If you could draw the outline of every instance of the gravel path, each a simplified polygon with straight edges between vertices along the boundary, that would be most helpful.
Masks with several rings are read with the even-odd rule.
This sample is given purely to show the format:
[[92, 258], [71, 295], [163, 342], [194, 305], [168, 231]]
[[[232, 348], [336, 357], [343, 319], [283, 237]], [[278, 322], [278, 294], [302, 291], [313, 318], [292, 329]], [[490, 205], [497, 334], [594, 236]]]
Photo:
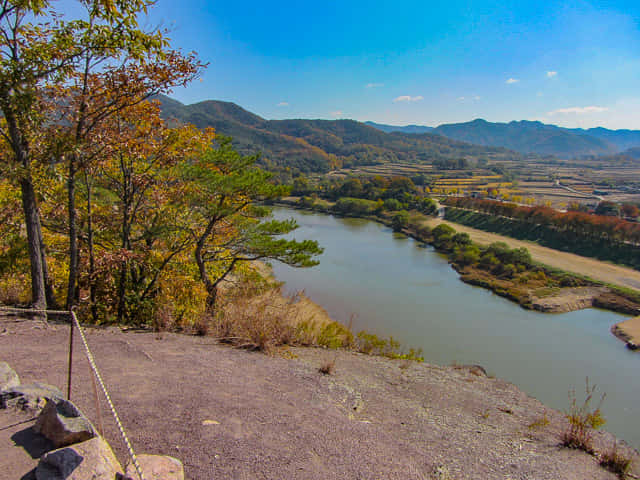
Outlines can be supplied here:
[[[173, 334], [123, 333], [116, 329], [88, 329], [88, 341], [137, 452], [173, 455], [184, 462], [188, 479], [452, 479], [504, 480], [615, 479], [614, 475], [602, 469], [594, 456], [557, 446], [564, 423], [563, 415], [546, 407], [505, 381], [475, 375], [466, 370], [312, 348], [283, 350], [271, 356], [238, 350], [216, 344], [214, 339]], [[53, 323], [46, 329], [36, 322], [0, 318], [0, 359], [11, 363], [24, 383], [40, 380], [65, 389], [68, 326]], [[87, 362], [76, 343], [72, 400], [98, 425]], [[126, 462], [125, 451], [107, 411], [103, 408], [104, 432], [122, 463]], [[0, 459], [10, 464], [19, 449], [8, 440], [6, 425], [0, 425]], [[595, 436], [598, 449], [610, 445], [614, 438], [605, 432]], [[319, 365], [335, 359], [335, 373], [326, 376], [318, 372]], [[551, 424], [537, 428], [529, 427], [546, 414]], [[31, 425], [12, 426], [15, 435]], [[25, 471], [12, 475], [4, 478], [21, 478]]]

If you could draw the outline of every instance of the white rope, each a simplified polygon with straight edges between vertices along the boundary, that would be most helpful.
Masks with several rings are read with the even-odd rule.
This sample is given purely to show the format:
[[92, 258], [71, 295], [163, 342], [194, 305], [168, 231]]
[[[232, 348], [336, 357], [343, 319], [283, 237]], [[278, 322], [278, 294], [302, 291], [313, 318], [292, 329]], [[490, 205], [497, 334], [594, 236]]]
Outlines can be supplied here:
[[118, 414], [112, 401], [109, 393], [103, 381], [96, 364], [92, 353], [90, 349], [83, 331], [76, 317], [75, 312], [71, 311], [71, 316], [75, 325], [79, 332], [92, 370], [102, 390], [118, 428], [126, 446], [140, 480], [144, 480], [143, 474], [136, 455], [123, 427]]

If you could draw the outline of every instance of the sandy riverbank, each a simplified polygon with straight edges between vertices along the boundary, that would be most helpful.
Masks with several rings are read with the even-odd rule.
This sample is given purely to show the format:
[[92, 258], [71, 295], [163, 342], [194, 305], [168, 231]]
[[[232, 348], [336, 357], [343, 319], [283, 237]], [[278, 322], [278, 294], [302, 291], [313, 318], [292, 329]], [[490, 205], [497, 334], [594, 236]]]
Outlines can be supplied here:
[[532, 242], [524, 241], [488, 232], [437, 218], [429, 218], [424, 224], [432, 228], [442, 223], [448, 224], [453, 228], [460, 232], [468, 233], [473, 241], [482, 245], [488, 245], [494, 242], [504, 242], [511, 248], [527, 248], [534, 260], [546, 265], [565, 271], [592, 278], [599, 281], [640, 291], [640, 271], [582, 256], [545, 247]]
[[640, 316], [615, 324], [611, 330], [614, 335], [626, 343], [628, 348], [635, 350], [640, 349]]

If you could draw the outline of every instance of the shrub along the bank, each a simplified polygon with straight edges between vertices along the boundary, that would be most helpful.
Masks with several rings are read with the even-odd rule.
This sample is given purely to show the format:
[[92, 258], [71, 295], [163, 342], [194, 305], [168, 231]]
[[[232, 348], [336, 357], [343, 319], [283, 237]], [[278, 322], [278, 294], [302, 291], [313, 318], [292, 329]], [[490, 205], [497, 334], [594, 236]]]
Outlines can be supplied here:
[[640, 270], [640, 224], [609, 216], [593, 215], [581, 212], [559, 212], [546, 207], [523, 207], [501, 202], [463, 198], [451, 198], [446, 200], [447, 205], [445, 218], [451, 221], [483, 230], [525, 240], [535, 241], [551, 248], [627, 265]]

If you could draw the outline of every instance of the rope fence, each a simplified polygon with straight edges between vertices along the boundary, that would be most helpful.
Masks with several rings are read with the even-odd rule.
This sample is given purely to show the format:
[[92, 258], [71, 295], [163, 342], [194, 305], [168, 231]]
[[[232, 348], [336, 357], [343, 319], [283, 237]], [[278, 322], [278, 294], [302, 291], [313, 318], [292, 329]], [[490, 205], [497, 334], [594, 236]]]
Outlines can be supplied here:
[[[144, 480], [143, 473], [134, 450], [129, 440], [113, 402], [96, 364], [95, 359], [87, 341], [85, 334], [73, 310], [68, 311], [58, 310], [34, 309], [28, 309], [0, 306], [0, 311], [22, 314], [34, 313], [48, 315], [65, 315], [70, 317], [70, 334], [68, 364], [67, 387], [67, 399], [70, 400], [71, 394], [72, 367], [73, 357], [73, 341], [74, 329], [78, 330], [90, 368], [93, 374], [94, 391], [97, 400], [97, 391], [95, 385], [96, 379], [106, 400], [120, 434], [125, 444], [126, 448], [140, 480]], [[101, 415], [98, 407], [96, 412], [101, 421]]]

